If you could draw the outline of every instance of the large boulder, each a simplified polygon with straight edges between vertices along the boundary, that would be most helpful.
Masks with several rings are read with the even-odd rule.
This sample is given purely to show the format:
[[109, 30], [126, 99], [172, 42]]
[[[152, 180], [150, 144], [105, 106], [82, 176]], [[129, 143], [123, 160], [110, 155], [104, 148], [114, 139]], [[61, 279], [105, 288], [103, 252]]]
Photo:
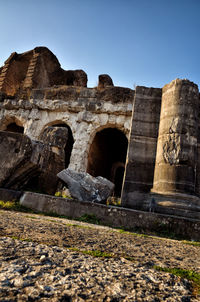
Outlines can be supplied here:
[[77, 172], [73, 170], [68, 168], [58, 173], [57, 175], [67, 186], [69, 190], [72, 197], [80, 201], [89, 201], [102, 203], [106, 201], [109, 196], [112, 195], [114, 188], [114, 184], [105, 178], [101, 177], [102, 176], [94, 177], [89, 174], [85, 172]]
[[65, 127], [47, 127], [40, 136], [39, 139], [44, 145], [49, 147], [51, 151], [47, 156], [47, 159], [41, 170], [41, 172], [38, 178], [37, 182], [38, 190], [50, 194], [54, 194], [57, 189], [58, 181], [56, 174], [60, 171], [65, 168], [65, 147], [68, 141], [68, 129]]
[[65, 156], [65, 146], [67, 145], [68, 139], [68, 130], [66, 127], [56, 126], [50, 126], [46, 128], [45, 128], [41, 135], [39, 136], [39, 140], [48, 145], [52, 147], [53, 152], [64, 158]]
[[[65, 148], [66, 140], [62, 140], [63, 144], [59, 139], [52, 139], [54, 142], [59, 140], [59, 144], [58, 149], [53, 145], [39, 141], [32, 141], [29, 137], [24, 134], [4, 131], [0, 131], [0, 187], [17, 190], [23, 189], [27, 187], [41, 191], [50, 194], [54, 194], [57, 188], [58, 182], [57, 173], [65, 168], [65, 156], [64, 152], [58, 152], [61, 145]], [[67, 129], [63, 128], [61, 132], [67, 134]], [[55, 136], [58, 131], [60, 135], [60, 130], [58, 129], [54, 133]]]
[[0, 155], [1, 153], [0, 160], [0, 187], [13, 188], [14, 179], [19, 180], [21, 175], [20, 168], [24, 170], [26, 165], [26, 170], [32, 170], [34, 164], [30, 163], [27, 167], [27, 163], [31, 157], [33, 149], [32, 147], [31, 140], [26, 136], [22, 134], [9, 132], [0, 131]]

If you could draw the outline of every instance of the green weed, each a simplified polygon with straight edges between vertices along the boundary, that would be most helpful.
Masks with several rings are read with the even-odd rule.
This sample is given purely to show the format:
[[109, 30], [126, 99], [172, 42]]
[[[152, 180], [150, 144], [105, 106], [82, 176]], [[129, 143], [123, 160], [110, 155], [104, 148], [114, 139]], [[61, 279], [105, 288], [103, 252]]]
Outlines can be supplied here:
[[26, 215], [25, 217], [27, 218], [34, 219], [38, 219], [38, 217]]
[[153, 237], [153, 236], [145, 234], [141, 234], [128, 231], [127, 231], [123, 229], [119, 229], [118, 232], [122, 234], [126, 234], [135, 236], [140, 237], [149, 237], [149, 238]]
[[79, 228], [88, 229], [92, 227], [82, 225], [74, 224], [66, 224], [66, 226], [71, 226], [72, 227]]
[[20, 205], [19, 201], [0, 201], [0, 209], [9, 210], [17, 211], [22, 212], [33, 212], [32, 210], [28, 209], [25, 207], [21, 205]]
[[72, 199], [72, 197], [67, 195], [63, 192], [59, 191], [58, 190], [55, 194], [56, 197], [60, 197], [70, 199]]
[[59, 191], [58, 190], [55, 194], [56, 197], [62, 197], [62, 193]]
[[113, 258], [114, 256], [113, 254], [104, 252], [97, 250], [81, 250], [77, 248], [69, 248], [70, 250], [78, 252], [84, 254], [89, 255], [94, 257], [105, 258]]
[[79, 218], [76, 219], [76, 220], [89, 223], [94, 224], [95, 224], [99, 225], [100, 223], [100, 219], [95, 216], [97, 215], [91, 214], [85, 214]]
[[31, 242], [33, 241], [29, 238], [22, 238], [15, 236], [13, 236], [9, 237], [15, 240], [25, 241], [27, 242]]
[[180, 277], [187, 280], [192, 282], [193, 286], [193, 294], [200, 294], [200, 274], [191, 270], [187, 270], [179, 268], [170, 268], [166, 267], [154, 266], [153, 268], [158, 271], [167, 272]]
[[121, 198], [115, 197], [116, 196], [111, 196], [107, 199], [106, 204], [107, 205], [121, 206]]
[[182, 243], [194, 246], [196, 246], [200, 247], [200, 242], [195, 241], [191, 241], [183, 240]]
[[0, 207], [4, 209], [11, 209], [15, 206], [15, 202], [13, 201], [0, 201]]

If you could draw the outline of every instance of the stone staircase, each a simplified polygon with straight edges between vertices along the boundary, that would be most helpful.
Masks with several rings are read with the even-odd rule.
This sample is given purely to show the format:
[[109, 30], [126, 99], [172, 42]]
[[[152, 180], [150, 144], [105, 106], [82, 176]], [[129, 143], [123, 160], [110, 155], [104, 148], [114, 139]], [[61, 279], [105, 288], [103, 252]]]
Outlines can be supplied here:
[[33, 84], [33, 78], [34, 72], [36, 68], [38, 60], [39, 55], [38, 53], [34, 53], [29, 65], [27, 72], [26, 77], [24, 81], [24, 88], [31, 88]]

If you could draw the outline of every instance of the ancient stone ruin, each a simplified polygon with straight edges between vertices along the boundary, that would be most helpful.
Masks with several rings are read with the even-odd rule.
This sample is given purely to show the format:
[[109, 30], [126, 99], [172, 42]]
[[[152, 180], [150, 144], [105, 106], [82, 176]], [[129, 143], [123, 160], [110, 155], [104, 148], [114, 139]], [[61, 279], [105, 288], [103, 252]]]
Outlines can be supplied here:
[[115, 87], [111, 78], [107, 75], [100, 75], [98, 86], [94, 88], [87, 88], [87, 75], [83, 70], [67, 71], [62, 69], [55, 55], [45, 47], [36, 47], [35, 49], [21, 54], [13, 53], [0, 69], [0, 178], [0, 187], [17, 190], [33, 188], [53, 195], [60, 184], [56, 174], [68, 167], [77, 172], [86, 172], [95, 177], [100, 176], [106, 178], [115, 184], [114, 195], [121, 198], [123, 206], [135, 209], [195, 218], [200, 218], [200, 100], [198, 86], [188, 80], [177, 79], [162, 88], [150, 88], [139, 86], [134, 90], [127, 88]]

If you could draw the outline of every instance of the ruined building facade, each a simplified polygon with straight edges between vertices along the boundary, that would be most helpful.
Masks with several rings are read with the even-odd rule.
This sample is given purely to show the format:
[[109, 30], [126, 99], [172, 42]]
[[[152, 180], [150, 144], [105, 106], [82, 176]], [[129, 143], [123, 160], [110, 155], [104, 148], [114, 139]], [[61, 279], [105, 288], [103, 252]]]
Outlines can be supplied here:
[[[122, 196], [122, 206], [143, 210], [149, 210], [151, 200], [155, 201], [157, 212], [200, 218], [200, 123], [200, 100], [198, 86], [187, 80], [176, 79], [162, 89], [137, 86], [135, 90], [114, 86], [111, 78], [107, 75], [100, 75], [98, 87], [92, 88], [87, 88], [87, 75], [83, 70], [67, 71], [62, 69], [56, 57], [46, 47], [39, 47], [22, 54], [13, 53], [0, 69], [0, 117], [1, 143], [7, 146], [14, 139], [10, 133], [23, 133], [28, 140], [34, 141], [35, 150], [42, 150], [43, 158], [43, 171], [49, 164], [44, 161], [47, 152], [54, 163], [58, 162], [57, 156], [61, 156], [65, 160], [57, 165], [57, 170], [51, 167], [51, 173], [43, 173], [43, 181], [62, 168], [69, 167], [77, 171], [86, 171], [94, 176], [103, 176], [115, 183], [115, 196]], [[0, 187], [4, 187], [17, 189], [17, 184], [21, 183], [21, 188], [31, 182], [32, 164], [26, 179], [21, 176], [24, 170], [19, 173], [19, 163], [17, 163], [12, 175], [18, 170], [17, 176], [11, 183], [8, 179], [9, 173], [0, 176]], [[32, 163], [36, 161], [41, 163], [41, 155], [37, 159], [32, 150], [29, 159]], [[5, 155], [1, 154], [1, 161]], [[65, 135], [67, 139], [63, 141]], [[6, 137], [10, 137], [8, 142]]]

